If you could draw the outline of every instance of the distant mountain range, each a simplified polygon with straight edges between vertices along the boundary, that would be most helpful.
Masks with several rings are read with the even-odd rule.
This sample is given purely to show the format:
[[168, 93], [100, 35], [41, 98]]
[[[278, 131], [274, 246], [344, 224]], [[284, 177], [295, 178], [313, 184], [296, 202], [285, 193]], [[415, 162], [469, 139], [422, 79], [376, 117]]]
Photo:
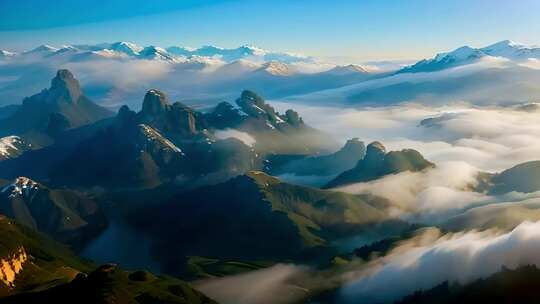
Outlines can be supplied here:
[[224, 99], [232, 98], [239, 91], [248, 89], [259, 92], [270, 98], [313, 92], [318, 90], [343, 86], [374, 77], [368, 68], [357, 65], [347, 65], [341, 66], [324, 62], [312, 57], [284, 52], [274, 52], [251, 46], [243, 46], [231, 49], [207, 46], [196, 49], [175, 46], [167, 48], [156, 46], [141, 47], [129, 42], [117, 42], [92, 45], [72, 45], [57, 47], [43, 45], [28, 51], [16, 53], [4, 51], [0, 57], [0, 74], [7, 76], [0, 79], [0, 105], [16, 104], [25, 97], [45, 86], [56, 69], [68, 69], [80, 75], [87, 96], [97, 102], [117, 109], [123, 103], [135, 108], [138, 104], [136, 98], [155, 86], [174, 93], [173, 97], [212, 104]]
[[540, 98], [540, 89], [534, 84], [540, 81], [540, 48], [524, 45], [510, 41], [502, 41], [485, 47], [477, 48], [465, 46], [417, 62], [411, 65], [390, 70], [358, 65], [336, 65], [312, 57], [282, 52], [275, 52], [249, 46], [228, 49], [212, 46], [205, 46], [200, 48], [148, 46], [144, 47], [128, 42], [105, 43], [92, 45], [74, 45], [55, 47], [45, 45], [21, 53], [2, 51], [0, 73], [5, 76], [0, 81], [0, 105], [17, 104], [25, 97], [47, 85], [51, 76], [59, 68], [69, 69], [80, 75], [86, 96], [100, 104], [117, 110], [124, 103], [135, 109], [139, 106], [138, 98], [151, 88], [158, 87], [169, 92], [174, 99], [182, 99], [189, 105], [212, 106], [224, 99], [234, 98], [238, 92], [247, 89], [258, 92], [271, 99], [282, 99], [293, 102], [341, 105], [383, 105], [410, 101], [426, 103], [445, 103], [463, 100], [480, 104], [517, 103]]
[[82, 92], [79, 82], [74, 77], [69, 70], [59, 70], [51, 82], [50, 88], [42, 90], [40, 93], [33, 95], [24, 99], [22, 105], [14, 111], [12, 115], [0, 120], [0, 136], [17, 134], [23, 136], [27, 142], [31, 143], [37, 146], [47, 144], [53, 138], [60, 133], [68, 129], [77, 127], [95, 122], [104, 118], [110, 117], [113, 113], [89, 100]]
[[464, 46], [450, 52], [437, 54], [434, 58], [422, 60], [411, 66], [403, 68], [397, 73], [407, 73], [430, 72], [437, 71], [462, 65], [473, 63], [488, 57], [497, 57], [515, 61], [522, 61], [530, 59], [540, 59], [540, 47], [531, 47], [508, 40], [506, 40], [481, 48], [473, 48], [468, 46]]
[[130, 42], [116, 42], [114, 43], [103, 43], [92, 45], [67, 45], [60, 47], [55, 47], [47, 45], [42, 45], [28, 51], [20, 52], [13, 52], [5, 50], [0, 50], [0, 56], [7, 58], [10, 57], [25, 57], [39, 55], [48, 57], [61, 56], [73, 56], [74, 60], [94, 57], [113, 58], [130, 58], [156, 60], [160, 60], [174, 62], [185, 62], [189, 60], [202, 61], [216, 59], [227, 63], [243, 59], [248, 59], [255, 62], [260, 61], [265, 62], [276, 61], [288, 63], [299, 62], [313, 62], [314, 58], [298, 54], [282, 52], [273, 52], [256, 47], [247, 45], [229, 49], [215, 46], [205, 46], [198, 48], [194, 48], [175, 46], [164, 48], [157, 46], [149, 46], [143, 47]]
[[410, 102], [430, 104], [440, 104], [464, 101], [479, 105], [492, 104], [515, 104], [540, 99], [540, 88], [536, 85], [540, 80], [540, 47], [528, 46], [506, 40], [481, 48], [475, 48], [468, 46], [463, 46], [452, 51], [438, 54], [432, 58], [421, 60], [412, 65], [401, 68], [395, 71], [369, 78], [355, 83], [334, 88], [324, 89], [314, 92], [285, 97], [286, 101], [293, 102], [340, 106], [377, 106]]

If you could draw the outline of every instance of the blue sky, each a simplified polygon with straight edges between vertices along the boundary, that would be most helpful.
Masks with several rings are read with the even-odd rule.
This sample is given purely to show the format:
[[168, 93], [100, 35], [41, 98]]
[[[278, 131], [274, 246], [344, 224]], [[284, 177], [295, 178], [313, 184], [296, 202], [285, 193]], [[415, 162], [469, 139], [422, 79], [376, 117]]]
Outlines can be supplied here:
[[500, 40], [509, 39], [529, 44], [540, 44], [540, 0], [461, 0], [445, 1], [423, 0], [181, 0], [109, 0], [105, 1], [47, 0], [0, 0], [0, 49], [23, 50], [45, 43], [54, 45], [122, 41], [131, 41], [143, 45], [168, 45], [199, 46], [209, 44], [228, 47], [250, 44], [269, 49], [298, 52], [321, 57], [336, 57], [344, 60], [359, 61], [391, 59], [414, 59], [432, 56], [436, 52], [452, 49], [462, 45], [483, 46]]

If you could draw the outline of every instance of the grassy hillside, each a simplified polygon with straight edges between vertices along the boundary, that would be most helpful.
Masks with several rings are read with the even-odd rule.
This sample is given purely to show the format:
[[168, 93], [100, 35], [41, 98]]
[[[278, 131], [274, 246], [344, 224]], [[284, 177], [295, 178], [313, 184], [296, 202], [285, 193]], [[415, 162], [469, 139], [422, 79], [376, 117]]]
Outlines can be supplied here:
[[181, 275], [187, 271], [187, 256], [211, 257], [223, 260], [280, 261], [301, 260], [308, 263], [315, 260], [319, 261], [333, 257], [336, 250], [331, 244], [333, 240], [360, 233], [366, 230], [375, 229], [382, 223], [386, 223], [387, 218], [383, 210], [387, 201], [377, 197], [365, 195], [356, 195], [317, 189], [285, 183], [276, 178], [257, 171], [254, 171], [217, 185], [208, 186], [175, 195], [166, 203], [150, 204], [137, 210], [130, 220], [138, 228], [150, 234], [154, 242], [153, 256], [162, 263], [164, 270]]

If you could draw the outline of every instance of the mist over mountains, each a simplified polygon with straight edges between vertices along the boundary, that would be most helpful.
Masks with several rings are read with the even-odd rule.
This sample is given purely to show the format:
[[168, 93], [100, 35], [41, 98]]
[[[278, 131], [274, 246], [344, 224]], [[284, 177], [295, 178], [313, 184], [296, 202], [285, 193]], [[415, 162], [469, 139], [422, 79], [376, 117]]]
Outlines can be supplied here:
[[477, 48], [466, 46], [394, 70], [370, 65], [337, 65], [312, 57], [282, 52], [274, 52], [250, 46], [228, 49], [211, 46], [192, 48], [174, 46], [166, 48], [155, 46], [144, 47], [128, 42], [105, 43], [93, 45], [72, 45], [57, 47], [43, 45], [32, 50], [18, 53], [7, 51], [2, 52], [0, 70], [4, 76], [0, 80], [1, 105], [15, 104], [42, 87], [59, 67], [67, 68], [79, 75], [84, 83], [86, 95], [107, 107], [117, 110], [124, 102], [137, 109], [137, 96], [156, 86], [171, 93], [172, 97], [187, 100], [190, 105], [205, 106], [213, 105], [224, 99], [233, 98], [238, 91], [249, 88], [271, 99], [284, 99], [290, 102], [328, 104], [344, 106], [379, 105], [394, 104], [404, 102], [440, 103], [470, 102], [478, 104], [512, 104], [535, 100], [539, 95], [534, 85], [538, 80], [539, 49], [510, 41], [502, 41], [485, 47]]
[[[0, 260], [0, 295], [11, 303], [79, 298], [88, 294], [88, 301], [112, 301], [117, 298], [127, 303], [246, 303], [381, 303], [429, 301], [442, 297], [450, 303], [475, 296], [492, 299], [483, 292], [492, 285], [507, 290], [540, 285], [535, 265], [539, 267], [540, 175], [540, 119], [538, 65], [540, 50], [506, 40], [483, 48], [462, 47], [393, 71], [358, 65], [337, 66], [311, 57], [244, 46], [235, 49], [140, 46], [128, 42], [54, 47], [44, 45], [26, 52], [0, 52], [0, 113]], [[528, 286], [521, 277], [531, 277]]]

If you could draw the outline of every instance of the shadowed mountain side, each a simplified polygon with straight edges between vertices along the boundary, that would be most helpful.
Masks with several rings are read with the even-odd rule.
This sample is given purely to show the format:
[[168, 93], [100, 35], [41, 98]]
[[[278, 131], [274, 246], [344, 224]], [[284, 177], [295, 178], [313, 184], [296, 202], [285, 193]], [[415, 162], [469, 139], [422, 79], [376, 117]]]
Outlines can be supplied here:
[[97, 269], [94, 265], [77, 257], [65, 247], [43, 235], [0, 215], [0, 256], [2, 260], [0, 283], [0, 303], [170, 303], [189, 304], [193, 303], [208, 304], [215, 303], [185, 282], [169, 277], [155, 276], [146, 271], [126, 272], [113, 265], [103, 266]]
[[364, 143], [358, 140], [357, 137], [347, 141], [345, 145], [339, 150], [329, 155], [313, 156], [304, 157], [292, 155], [272, 155], [265, 163], [265, 172], [273, 175], [277, 175], [289, 173], [301, 176], [308, 176], [312, 175], [327, 176], [337, 174], [352, 168], [364, 157], [365, 151]]
[[[251, 170], [263, 169], [262, 161], [265, 155], [282, 151], [298, 153], [321, 152], [328, 143], [326, 135], [305, 125], [301, 117], [294, 110], [289, 110], [283, 115], [278, 113], [260, 97], [252, 92], [244, 92], [237, 102], [243, 112], [226, 103], [221, 104], [213, 112], [205, 114], [194, 110], [177, 102], [171, 104], [165, 94], [157, 90], [149, 90], [145, 96], [141, 112], [134, 112], [124, 105], [115, 117], [63, 132], [53, 145], [25, 153], [16, 159], [0, 162], [0, 176], [11, 179], [23, 175], [52, 186], [120, 188], [152, 188], [164, 183], [173, 182], [195, 184], [218, 183]], [[229, 128], [245, 137], [254, 137], [255, 143], [250, 146], [243, 137], [221, 135], [220, 130], [226, 133]]]
[[415, 172], [434, 167], [434, 164], [428, 161], [416, 150], [408, 149], [397, 151], [386, 152], [385, 146], [378, 142], [373, 142], [367, 146], [365, 157], [359, 161], [353, 169], [343, 172], [325, 186], [327, 188], [331, 188], [359, 182], [365, 182], [377, 179], [386, 175], [409, 171]]
[[[253, 260], [277, 260], [300, 259], [305, 263], [315, 259], [326, 259], [335, 251], [329, 241], [349, 235], [357, 234], [368, 229], [375, 229], [380, 224], [385, 224], [388, 219], [383, 209], [387, 202], [381, 198], [365, 195], [353, 195], [288, 184], [261, 172], [251, 172], [220, 184], [204, 187], [176, 195], [166, 203], [150, 204], [131, 214], [131, 222], [138, 228], [149, 233], [155, 242], [154, 252], [155, 259], [161, 261], [165, 270], [174, 273], [183, 274], [185, 265], [178, 257], [190, 255]], [[398, 221], [389, 223], [389, 225], [401, 225]], [[151, 223], [144, 219], [149, 217], [153, 218]]]
[[447, 304], [470, 303], [494, 303], [498, 304], [509, 303], [538, 303], [537, 291], [540, 286], [540, 271], [534, 266], [524, 266], [514, 270], [509, 270], [503, 266], [501, 271], [486, 278], [478, 280], [468, 284], [463, 285], [450, 283], [446, 282], [438, 286], [426, 291], [419, 291], [395, 303], [398, 304], [430, 304], [434, 303]]
[[16, 220], [20, 223], [34, 229], [48, 234], [60, 241], [71, 245], [78, 250], [85, 242], [94, 237], [104, 230], [107, 224], [105, 216], [98, 206], [97, 202], [76, 191], [64, 189], [51, 189], [25, 177], [20, 177], [0, 189], [0, 213]]
[[61, 303], [118, 303], [151, 304], [165, 303], [176, 304], [215, 304], [216, 302], [195, 290], [185, 282], [171, 277], [157, 276], [145, 271], [126, 272], [113, 265], [105, 265], [86, 275], [81, 273], [69, 283], [40, 291], [16, 295], [2, 299], [1, 303]]
[[20, 135], [28, 141], [38, 146], [45, 145], [50, 142], [47, 138], [56, 136], [67, 129], [74, 128], [87, 124], [112, 116], [111, 112], [104, 108], [95, 104], [86, 97], [81, 90], [79, 82], [74, 77], [68, 70], [59, 70], [51, 82], [50, 88], [32, 96], [24, 99], [22, 105], [10, 116], [0, 121], [0, 134], [4, 136], [11, 135]]

